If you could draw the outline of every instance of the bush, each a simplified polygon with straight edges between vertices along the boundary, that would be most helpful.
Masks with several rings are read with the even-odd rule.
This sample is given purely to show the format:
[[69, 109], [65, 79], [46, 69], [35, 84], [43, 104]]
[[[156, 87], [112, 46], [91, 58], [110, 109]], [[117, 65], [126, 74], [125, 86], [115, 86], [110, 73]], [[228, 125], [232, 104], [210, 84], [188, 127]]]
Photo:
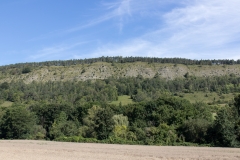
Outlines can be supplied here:
[[64, 136], [60, 136], [62, 137], [59, 137], [53, 140], [57, 141], [70, 142], [76, 142], [91, 143], [98, 143], [98, 140], [94, 138], [84, 138], [81, 136], [72, 136], [68, 137]]
[[32, 72], [31, 71], [30, 67], [25, 67], [24, 69], [23, 67], [22, 73], [25, 74]]
[[210, 126], [210, 121], [209, 123], [206, 119], [202, 119], [198, 118], [200, 119], [190, 119], [186, 121], [180, 126], [179, 130], [185, 137], [186, 141], [196, 143], [206, 143], [206, 140], [207, 132]]

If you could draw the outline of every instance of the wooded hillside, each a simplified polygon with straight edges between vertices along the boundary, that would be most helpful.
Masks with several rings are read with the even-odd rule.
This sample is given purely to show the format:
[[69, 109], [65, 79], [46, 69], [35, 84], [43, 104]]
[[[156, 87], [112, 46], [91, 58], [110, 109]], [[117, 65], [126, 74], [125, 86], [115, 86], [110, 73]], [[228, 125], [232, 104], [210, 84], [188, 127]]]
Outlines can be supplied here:
[[238, 147], [240, 143], [240, 75], [240, 66], [237, 61], [227, 60], [199, 61], [180, 59], [138, 58], [104, 57], [98, 59], [62, 61], [20, 64], [5, 66], [0, 67], [0, 138], [9, 139], [43, 139], [80, 142], [121, 143], [132, 144], [169, 145], [198, 145]]

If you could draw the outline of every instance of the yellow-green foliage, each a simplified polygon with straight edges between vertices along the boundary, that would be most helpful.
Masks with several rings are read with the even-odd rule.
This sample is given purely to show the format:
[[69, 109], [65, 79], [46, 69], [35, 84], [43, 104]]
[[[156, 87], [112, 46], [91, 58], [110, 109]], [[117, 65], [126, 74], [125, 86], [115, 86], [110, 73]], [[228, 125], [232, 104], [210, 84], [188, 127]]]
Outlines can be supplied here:
[[123, 126], [128, 127], [129, 121], [128, 123], [128, 118], [127, 117], [122, 115], [122, 114], [118, 115], [114, 115], [112, 118], [114, 122], [114, 125], [117, 126]]
[[125, 139], [126, 139], [127, 135], [127, 126], [123, 125], [116, 125], [115, 127], [114, 125], [114, 129], [113, 132], [115, 137], [119, 137]]
[[118, 115], [114, 115], [112, 118], [114, 122], [114, 127], [113, 132], [115, 137], [118, 137], [126, 139], [127, 135], [128, 125], [129, 123], [128, 118], [127, 116], [123, 116], [122, 114]]
[[128, 127], [129, 123], [128, 118], [127, 116], [123, 116], [123, 114], [118, 114], [120, 115], [114, 115], [112, 118], [114, 122], [113, 135], [111, 138], [121, 140], [121, 141], [128, 140], [133, 141], [137, 139], [135, 134], [133, 132], [129, 131]]

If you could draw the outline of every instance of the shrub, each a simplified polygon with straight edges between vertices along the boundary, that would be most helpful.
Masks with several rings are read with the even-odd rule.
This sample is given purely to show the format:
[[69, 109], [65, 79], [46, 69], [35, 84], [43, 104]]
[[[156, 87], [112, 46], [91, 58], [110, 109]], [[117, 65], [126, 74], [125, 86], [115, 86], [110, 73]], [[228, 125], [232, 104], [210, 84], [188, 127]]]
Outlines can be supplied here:
[[30, 67], [25, 67], [24, 69], [23, 67], [22, 73], [25, 74], [32, 72], [31, 71]]

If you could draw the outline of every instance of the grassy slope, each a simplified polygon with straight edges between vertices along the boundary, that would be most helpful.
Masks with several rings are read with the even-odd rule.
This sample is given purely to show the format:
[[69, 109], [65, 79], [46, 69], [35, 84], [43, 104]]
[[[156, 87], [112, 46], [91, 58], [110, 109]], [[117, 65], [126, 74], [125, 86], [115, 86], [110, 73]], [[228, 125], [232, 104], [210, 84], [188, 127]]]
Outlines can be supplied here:
[[134, 103], [130, 97], [131, 96], [124, 95], [122, 96], [118, 96], [118, 100], [117, 101], [113, 101], [109, 104], [112, 104], [119, 105], [121, 101], [122, 106], [123, 105], [125, 105]]
[[[192, 103], [199, 102], [209, 103], [210, 104], [219, 106], [223, 106], [227, 104], [231, 101], [233, 100], [234, 94], [231, 93], [227, 94], [218, 95], [217, 93], [213, 92], [209, 93], [201, 92], [197, 92], [193, 93], [185, 93], [180, 95], [180, 97], [188, 100]], [[110, 102], [110, 104], [120, 105], [119, 104], [121, 101], [122, 105], [125, 105], [134, 103], [130, 97], [131, 96], [125, 95], [122, 96], [118, 96], [118, 99], [119, 100]]]
[[186, 93], [182, 95], [183, 97], [184, 98], [188, 100], [193, 103], [196, 102], [202, 102], [200, 101], [207, 103], [211, 103], [218, 102], [220, 104], [225, 104], [223, 103], [231, 101], [234, 96], [232, 93], [219, 95], [215, 92], [208, 93], [202, 92], [197, 92], [193, 93]]
[[0, 106], [4, 107], [8, 107], [12, 105], [13, 103], [14, 102], [6, 101], [1, 104], [0, 105]]

